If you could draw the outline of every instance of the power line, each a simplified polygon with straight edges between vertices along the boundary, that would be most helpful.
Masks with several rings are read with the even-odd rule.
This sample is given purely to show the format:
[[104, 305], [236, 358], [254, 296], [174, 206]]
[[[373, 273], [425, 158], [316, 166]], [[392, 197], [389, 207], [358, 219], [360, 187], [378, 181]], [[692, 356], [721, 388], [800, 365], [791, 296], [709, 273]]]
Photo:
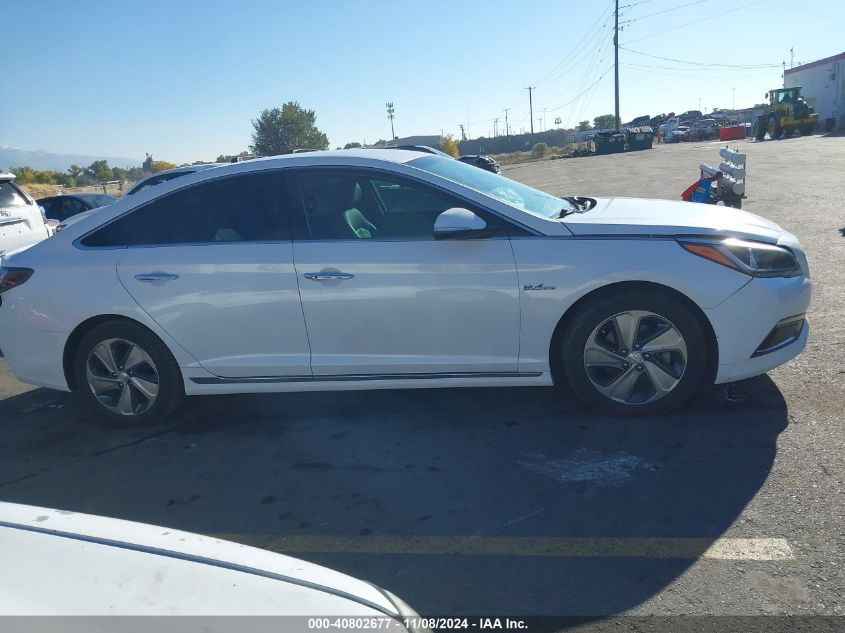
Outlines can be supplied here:
[[615, 0], [611, 0], [607, 7], [600, 12], [599, 15], [592, 25], [585, 31], [581, 38], [563, 58], [559, 63], [544, 75], [532, 83], [539, 85], [545, 81], [561, 67], [564, 66], [571, 57], [585, 41], [596, 26], [600, 22], [607, 12], [610, 7], [614, 4]]
[[621, 65], [649, 69], [672, 70], [676, 70], [685, 72], [689, 71], [706, 72], [740, 72], [750, 70], [764, 70], [765, 68], [751, 66], [749, 67], [728, 67], [730, 68], [720, 67], [709, 68], [703, 67], [689, 67], [665, 66], [628, 63], [624, 63]]
[[543, 82], [538, 83], [538, 85], [546, 85], [550, 83], [558, 81], [572, 71], [580, 68], [585, 61], [592, 60], [597, 51], [602, 47], [607, 39], [611, 38], [612, 27], [609, 28], [609, 23], [613, 16], [612, 10], [605, 18], [604, 22], [594, 34], [586, 40], [580, 50], [575, 54], [562, 61], [554, 72], [547, 75], [549, 77]]
[[588, 90], [597, 84], [613, 69], [613, 65], [610, 65], [600, 76], [583, 91], [577, 95], [571, 100], [555, 108], [549, 108], [548, 111], [551, 112], [557, 111], [575, 102]]
[[631, 19], [624, 22], [625, 25], [630, 24], [639, 20], [663, 14], [680, 9], [710, 1], [711, 0], [697, 0], [685, 4], [673, 7], [663, 10], [640, 16], [637, 16]]
[[[623, 66], [631, 67], [632, 70], [645, 73], [677, 78], [703, 79], [701, 75], [686, 75], [658, 70], [653, 70], [646, 68], [642, 68], [623, 63]], [[730, 79], [748, 78], [771, 77], [771, 73], [767, 73], [765, 74], [735, 75], [729, 75]], [[707, 78], [717, 78], [717, 76], [711, 76]], [[678, 69], [682, 71], [687, 69]]]
[[728, 68], [771, 68], [776, 67], [780, 68], [782, 64], [751, 64], [745, 65], [729, 64], [725, 64], [706, 62], [701, 62], [671, 58], [650, 54], [620, 46], [622, 50], [644, 56], [665, 61], [688, 64], [698, 66], [712, 66]]
[[756, 0], [756, 1], [745, 4], [730, 10], [724, 11], [718, 14], [707, 17], [699, 18], [695, 20], [677, 25], [661, 31], [653, 33], [627, 41], [628, 44], [667, 33], [678, 29], [705, 21], [720, 18], [728, 14], [753, 6], [766, 2], [768, 0]]

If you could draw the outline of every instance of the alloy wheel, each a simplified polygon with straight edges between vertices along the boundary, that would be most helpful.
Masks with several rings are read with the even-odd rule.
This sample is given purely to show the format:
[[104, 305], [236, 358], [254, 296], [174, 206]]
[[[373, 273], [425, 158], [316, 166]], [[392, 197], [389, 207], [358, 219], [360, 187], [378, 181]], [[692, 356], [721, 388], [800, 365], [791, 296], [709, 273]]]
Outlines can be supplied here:
[[594, 329], [586, 341], [583, 354], [584, 366], [589, 380], [601, 394], [613, 401], [630, 405], [646, 404], [662, 399], [672, 392], [682, 379], [687, 363], [687, 348], [683, 335], [668, 319], [649, 311], [632, 310], [616, 314], [605, 320]]
[[137, 344], [124, 339], [112, 338], [100, 342], [90, 352], [86, 362], [86, 375], [89, 387], [100, 404], [115, 413], [125, 416], [133, 416], [142, 414], [154, 405], [159, 393], [159, 376], [156, 366], [149, 354]]

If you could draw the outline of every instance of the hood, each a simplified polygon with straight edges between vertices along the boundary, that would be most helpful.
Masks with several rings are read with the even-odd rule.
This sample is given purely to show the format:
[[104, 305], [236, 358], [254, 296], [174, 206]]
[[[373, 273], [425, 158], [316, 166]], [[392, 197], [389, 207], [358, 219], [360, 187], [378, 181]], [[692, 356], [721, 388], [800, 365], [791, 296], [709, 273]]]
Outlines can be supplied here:
[[0, 615], [275, 615], [382, 614], [394, 617], [400, 613], [385, 593], [366, 582], [305, 561], [216, 538], [134, 522], [23, 505], [0, 503], [0, 550], [5, 568], [16, 571], [0, 575]]
[[561, 221], [574, 235], [726, 235], [767, 242], [776, 243], [783, 230], [777, 224], [753, 214], [732, 208], [709, 204], [649, 199], [622, 198], [598, 199], [595, 207], [584, 213], [569, 215]]

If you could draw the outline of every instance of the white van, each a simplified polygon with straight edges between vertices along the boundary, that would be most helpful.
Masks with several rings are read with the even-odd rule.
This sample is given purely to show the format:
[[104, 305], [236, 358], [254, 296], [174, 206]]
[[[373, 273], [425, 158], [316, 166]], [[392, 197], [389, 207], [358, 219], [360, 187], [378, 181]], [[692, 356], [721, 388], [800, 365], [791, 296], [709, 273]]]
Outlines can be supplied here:
[[31, 197], [14, 183], [15, 175], [10, 173], [0, 173], [0, 259], [7, 252], [31, 245], [49, 237], [52, 233], [47, 224], [41, 209]]

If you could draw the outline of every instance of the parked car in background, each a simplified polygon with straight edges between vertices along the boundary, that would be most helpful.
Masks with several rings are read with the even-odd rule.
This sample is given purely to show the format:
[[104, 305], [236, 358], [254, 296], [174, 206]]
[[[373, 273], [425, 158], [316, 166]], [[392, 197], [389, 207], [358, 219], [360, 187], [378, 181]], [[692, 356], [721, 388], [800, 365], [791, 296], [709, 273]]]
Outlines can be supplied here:
[[690, 140], [690, 127], [685, 125], [680, 125], [670, 130], [666, 135], [666, 142], [681, 142]]
[[683, 113], [678, 116], [683, 121], [689, 121], [691, 122], [703, 118], [702, 112], [698, 110], [691, 110]]
[[403, 145], [399, 146], [390, 146], [386, 149], [401, 149], [410, 151], [414, 151], [437, 155], [449, 158], [453, 158], [450, 155], [436, 148], [422, 145]]
[[8, 252], [34, 244], [49, 237], [52, 233], [42, 210], [32, 197], [14, 183], [16, 176], [10, 173], [0, 173], [0, 260]]
[[736, 209], [677, 201], [559, 197], [452, 159], [403, 150], [338, 150], [257, 159], [191, 175], [120, 200], [71, 225], [48, 240], [4, 259], [0, 272], [0, 346], [13, 373], [23, 382], [79, 394], [80, 400], [117, 424], [160, 423], [190, 395], [295, 391], [451, 387], [551, 386], [565, 381], [587, 404], [618, 414], [643, 414], [680, 405], [704, 388], [761, 374], [795, 357], [806, 346], [811, 285], [806, 257], [798, 239], [771, 221]]
[[71, 217], [84, 212], [105, 206], [114, 202], [117, 198], [110, 195], [99, 193], [79, 193], [75, 194], [66, 194], [42, 198], [36, 201], [44, 210], [47, 220], [59, 224]]
[[132, 195], [159, 184], [184, 176], [208, 169], [220, 166], [222, 164], [214, 163], [208, 164], [200, 164], [174, 168], [156, 173], [149, 177], [138, 182], [128, 191], [126, 195]]
[[693, 122], [689, 132], [690, 140], [700, 141], [718, 138], [718, 123], [712, 118], [704, 118]]
[[[372, 618], [383, 621], [378, 628], [388, 631], [414, 631], [404, 621], [420, 617], [406, 603], [386, 590], [331, 569], [275, 553], [215, 538], [136, 522], [4, 502], [0, 504], [0, 556], [4, 562], [0, 578], [0, 616], [267, 616], [271, 615]], [[202, 630], [232, 631], [232, 620], [208, 618]]]
[[500, 165], [492, 158], [485, 155], [462, 155], [457, 159], [461, 162], [472, 165], [496, 174], [500, 173]]

